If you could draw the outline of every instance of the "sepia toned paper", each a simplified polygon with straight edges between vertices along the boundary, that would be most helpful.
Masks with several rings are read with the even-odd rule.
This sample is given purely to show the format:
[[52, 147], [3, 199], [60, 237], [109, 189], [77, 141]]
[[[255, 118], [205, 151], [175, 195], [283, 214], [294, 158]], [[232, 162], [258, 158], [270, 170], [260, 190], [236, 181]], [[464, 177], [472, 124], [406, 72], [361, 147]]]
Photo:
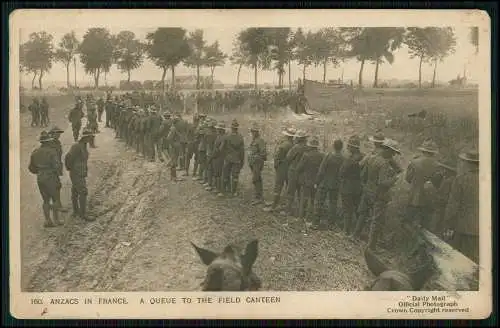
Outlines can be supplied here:
[[[10, 290], [10, 309], [13, 316], [20, 319], [88, 319], [107, 318], [120, 319], [147, 318], [176, 319], [180, 318], [235, 319], [277, 318], [300, 319], [486, 319], [492, 310], [491, 173], [491, 81], [490, 19], [486, 12], [474, 10], [118, 10], [31, 9], [12, 12], [10, 19], [9, 162]], [[29, 129], [29, 112], [20, 113], [20, 82], [27, 90], [33, 76], [20, 72], [19, 48], [30, 33], [42, 31], [56, 35], [53, 41], [55, 48], [63, 34], [76, 30], [84, 32], [91, 27], [105, 27], [115, 34], [122, 30], [133, 31], [140, 38], [160, 27], [181, 27], [189, 31], [204, 29], [209, 43], [219, 39], [224, 51], [230, 53], [232, 40], [238, 31], [250, 27], [284, 27], [310, 29], [329, 27], [451, 27], [464, 30], [477, 25], [479, 32], [478, 52], [467, 52], [461, 46], [467, 39], [457, 40], [459, 56], [439, 62], [438, 73], [449, 81], [467, 65], [478, 86], [479, 134], [477, 144], [480, 156], [479, 173], [480, 262], [478, 291], [447, 290], [403, 292], [361, 291], [345, 291], [335, 276], [314, 273], [329, 267], [346, 275], [338, 280], [347, 281], [350, 269], [356, 280], [367, 269], [364, 262], [348, 263], [331, 252], [330, 257], [310, 259], [317, 250], [306, 248], [325, 236], [283, 235], [282, 239], [298, 238], [304, 252], [281, 260], [280, 247], [289, 247], [290, 239], [285, 246], [263, 242], [269, 232], [260, 226], [247, 223], [262, 215], [262, 209], [234, 212], [230, 206], [240, 206], [233, 198], [214, 213], [203, 206], [219, 201], [195, 194], [184, 204], [170, 204], [166, 198], [174, 199], [181, 192], [178, 185], [164, 184], [166, 199], [155, 203], [155, 208], [172, 208], [169, 217], [156, 216], [151, 221], [173, 221], [160, 238], [138, 235], [156, 232], [154, 223], [144, 223], [144, 229], [139, 231], [130, 222], [140, 216], [135, 208], [128, 211], [129, 219], [121, 221], [121, 226], [105, 229], [104, 223], [81, 223], [68, 219], [62, 228], [48, 232], [43, 229], [42, 201], [37, 189], [36, 177], [30, 174], [21, 158], [29, 158], [30, 152], [38, 146], [38, 136], [43, 129], [29, 130], [30, 141], [23, 145], [21, 129]], [[259, 254], [253, 268], [265, 286], [259, 292], [202, 292], [200, 286], [205, 276], [205, 269], [189, 242], [218, 251], [231, 242], [260, 238]], [[136, 178], [135, 184], [142, 184], [143, 190], [100, 195], [100, 197], [118, 197], [122, 204], [134, 200], [136, 208], [152, 206], [140, 204], [140, 196], [156, 178]], [[437, 284], [442, 286], [476, 265], [459, 253], [457, 257], [464, 267], [440, 267], [442, 274]], [[162, 71], [150, 63], [132, 72], [132, 80], [160, 80]], [[175, 229], [199, 216], [220, 226], [220, 241], [203, 235], [210, 225], [199, 221], [190, 222], [191, 230]], [[215, 78], [234, 81], [238, 68], [228, 61], [223, 67], [215, 69]], [[54, 63], [48, 77], [67, 83], [64, 65]], [[89, 160], [90, 176], [106, 173], [104, 162], [93, 162], [91, 149]], [[359, 61], [345, 65], [348, 79], [357, 82]], [[93, 79], [84, 75], [83, 65], [78, 61], [78, 83], [92, 85]], [[111, 140], [100, 146], [99, 135], [95, 138], [99, 147], [109, 147], [110, 156], [122, 156]], [[131, 163], [129, 174], [137, 174], [134, 169], [156, 172], [156, 167]], [[128, 78], [113, 67], [109, 80], [115, 82]], [[400, 74], [411, 73], [414, 81], [419, 61], [412, 60], [410, 68]], [[259, 73], [260, 79], [272, 85], [274, 72]], [[120, 248], [129, 253], [117, 262], [103, 260], [120, 253]], [[309, 70], [315, 70], [312, 79], [322, 80], [322, 69], [311, 64]], [[65, 171], [62, 187], [68, 196], [71, 186]], [[251, 188], [252, 184], [249, 172], [239, 180]], [[293, 70], [293, 79], [302, 78], [302, 65]], [[249, 69], [242, 81], [253, 83], [253, 70]], [[90, 257], [80, 256], [73, 264], [71, 256], [75, 250]], [[86, 247], [75, 246], [75, 237], [85, 239]], [[177, 74], [193, 74], [193, 69], [177, 68]], [[392, 68], [386, 63], [379, 67], [382, 76]], [[27, 207], [33, 208], [34, 217], [22, 217]], [[227, 218], [232, 215], [245, 212], [238, 222]], [[262, 125], [274, 118], [251, 118]], [[376, 278], [372, 276], [357, 285], [368, 285]], [[63, 152], [68, 151], [73, 141], [69, 136]], [[69, 197], [63, 196], [63, 206], [71, 207]], [[365, 85], [372, 85], [372, 75], [365, 76]], [[321, 279], [308, 289], [307, 280]], [[113, 248], [104, 249], [108, 239], [112, 239]], [[340, 75], [340, 65], [329, 76]], [[89, 185], [89, 197], [98, 192]], [[265, 195], [272, 195], [272, 187], [266, 188]], [[71, 136], [69, 125], [61, 127]], [[351, 252], [364, 252], [361, 245]], [[116, 236], [112, 229], [125, 231]], [[87, 277], [81, 273], [88, 264]], [[435, 241], [447, 250], [445, 242]], [[74, 80], [71, 62], [70, 81]], [[117, 274], [114, 270], [114, 264], [121, 269]], [[38, 291], [32, 284], [45, 287]], [[396, 52], [394, 66], [400, 60]], [[204, 69], [204, 75], [210, 75], [210, 69]], [[51, 120], [59, 114], [51, 111]], [[126, 165], [118, 169], [128, 173]], [[311, 268], [301, 263], [315, 263]], [[280, 278], [282, 285], [272, 284]], [[224, 122], [231, 124], [230, 115]], [[47, 263], [59, 259], [61, 263]]]

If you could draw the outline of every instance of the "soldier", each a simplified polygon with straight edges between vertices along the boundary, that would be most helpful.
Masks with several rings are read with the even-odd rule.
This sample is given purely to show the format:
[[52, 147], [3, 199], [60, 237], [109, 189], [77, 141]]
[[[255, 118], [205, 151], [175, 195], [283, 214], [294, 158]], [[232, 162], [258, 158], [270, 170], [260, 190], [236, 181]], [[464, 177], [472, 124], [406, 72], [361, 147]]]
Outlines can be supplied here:
[[71, 196], [73, 208], [73, 216], [78, 216], [87, 221], [92, 221], [96, 219], [87, 216], [87, 199], [88, 191], [86, 183], [86, 179], [88, 171], [88, 159], [89, 153], [87, 147], [87, 145], [94, 136], [92, 132], [88, 130], [84, 130], [80, 139], [77, 143], [73, 144], [71, 148], [65, 157], [65, 166], [69, 173], [72, 185], [71, 192]]
[[37, 126], [39, 125], [40, 119], [40, 110], [38, 100], [37, 98], [33, 98], [32, 103], [28, 106], [30, 113], [31, 111], [32, 118], [31, 125], [32, 127]]
[[417, 149], [421, 151], [421, 156], [415, 156], [410, 162], [407, 168], [405, 178], [406, 182], [410, 184], [410, 192], [406, 212], [405, 220], [407, 224], [428, 225], [422, 221], [429, 219], [424, 209], [428, 207], [423, 196], [425, 182], [431, 182], [431, 179], [436, 173], [438, 169], [438, 165], [435, 156], [438, 152], [436, 143], [431, 140], [427, 140]]
[[166, 111], [163, 115], [163, 119], [159, 130], [159, 135], [158, 137], [159, 141], [160, 153], [159, 154], [161, 163], [165, 161], [165, 157], [168, 157], [168, 146], [167, 137], [169, 133], [172, 122], [171, 117], [171, 113], [167, 112]]
[[368, 164], [378, 168], [375, 172], [368, 172], [368, 174], [375, 173], [373, 180], [368, 177], [368, 185], [374, 193], [373, 202], [373, 211], [367, 248], [375, 250], [378, 241], [386, 220], [386, 213], [387, 205], [391, 199], [390, 191], [399, 177], [399, 173], [394, 169], [391, 163], [391, 160], [395, 154], [400, 154], [397, 141], [386, 139], [382, 145], [382, 150], [379, 156], [375, 157], [371, 162], [377, 162], [377, 164], [370, 163]]
[[206, 166], [207, 158], [206, 156], [207, 146], [206, 142], [207, 140], [205, 136], [208, 132], [208, 127], [211, 121], [207, 120], [204, 120], [200, 127], [198, 134], [199, 134], [199, 138], [197, 154], [198, 172], [198, 181], [203, 185], [206, 181]]
[[205, 186], [205, 190], [210, 191], [215, 187], [215, 182], [213, 173], [213, 167], [212, 162], [214, 150], [215, 142], [217, 138], [218, 134], [217, 135], [216, 125], [217, 125], [215, 121], [209, 121], [207, 128], [207, 133], [205, 134], [206, 154], [206, 158], [207, 158], [205, 174], [206, 178]]
[[[60, 199], [60, 195], [61, 184], [59, 178], [59, 174], [61, 170], [60, 166], [61, 164], [57, 152], [51, 144], [53, 140], [46, 131], [43, 131], [39, 139], [41, 146], [32, 152], [28, 168], [30, 172], [37, 175], [37, 183], [43, 202], [43, 212], [45, 220], [44, 227], [55, 227], [54, 223], [57, 225], [61, 224], [58, 219], [58, 200]], [[50, 215], [50, 209], [52, 208], [54, 222], [52, 222]]]
[[325, 205], [325, 199], [329, 210], [328, 220], [327, 221], [329, 226], [332, 227], [336, 224], [338, 224], [338, 210], [337, 206], [338, 202], [338, 196], [340, 184], [340, 171], [343, 161], [342, 151], [343, 147], [343, 142], [339, 139], [335, 140], [333, 145], [334, 151], [327, 154], [324, 158], [321, 164], [314, 180], [315, 182], [315, 189], [317, 190], [316, 217], [321, 220], [324, 217], [323, 212]]
[[[55, 125], [49, 132], [49, 136], [53, 139], [52, 145], [54, 149], [55, 149], [60, 163], [59, 168], [60, 166], [60, 171], [58, 172], [59, 176], [62, 176], [63, 174], [62, 153], [63, 155], [62, 146], [62, 145], [59, 139], [60, 139], [60, 135], [64, 133], [64, 131]], [[57, 209], [58, 207], [60, 212], [67, 212], [65, 211], [67, 210], [62, 207], [60, 197], [56, 198]], [[59, 196], [59, 193], [56, 195]]]
[[364, 155], [360, 151], [360, 140], [358, 136], [351, 136], [347, 143], [347, 148], [349, 155], [344, 160], [340, 170], [340, 192], [342, 203], [342, 209], [344, 220], [344, 230], [346, 234], [350, 234], [353, 228], [353, 223], [356, 223], [356, 212], [359, 205], [362, 190], [361, 181], [361, 169], [359, 163], [362, 159]]
[[295, 200], [296, 195], [300, 198], [300, 186], [298, 182], [297, 166], [301, 159], [304, 153], [308, 150], [307, 141], [307, 134], [303, 131], [298, 131], [295, 137], [295, 145], [291, 148], [286, 157], [286, 160], [288, 164], [287, 183], [287, 203], [286, 212], [281, 213], [284, 214], [293, 215], [292, 211], [292, 207]]
[[172, 181], [180, 181], [184, 180], [180, 177], [177, 177], [177, 171], [176, 171], [181, 144], [180, 143], [181, 137], [180, 133], [178, 129], [178, 123], [181, 118], [176, 114], [173, 119], [169, 132], [167, 139], [169, 150], [170, 163], [169, 164], [171, 177]]
[[264, 165], [265, 161], [267, 161], [267, 149], [265, 141], [261, 138], [260, 133], [259, 127], [255, 124], [249, 129], [252, 135], [252, 140], [250, 144], [250, 149], [248, 157], [248, 163], [252, 173], [252, 182], [254, 186], [255, 190], [255, 199], [252, 203], [252, 205], [256, 205], [263, 202], [263, 191], [262, 172]]
[[[97, 115], [95, 105], [93, 101], [88, 101], [87, 104], [87, 129], [91, 131], [94, 135], [99, 132], [98, 130]], [[97, 148], [95, 144], [95, 138], [91, 138], [89, 144], [90, 148]]]
[[162, 121], [162, 117], [158, 113], [155, 107], [151, 105], [150, 113], [151, 111], [150, 124], [150, 143], [151, 141], [150, 148], [151, 154], [150, 161], [155, 161], [158, 153], [158, 158], [161, 157], [159, 150], [160, 149], [159, 144], [159, 137]]
[[115, 105], [111, 100], [112, 99], [107, 99], [105, 104], [106, 120], [105, 127], [109, 128], [114, 126], [112, 122], [113, 122], [112, 116], [114, 115], [114, 111]]
[[199, 120], [196, 114], [193, 117], [193, 123], [186, 122], [186, 140], [185, 163], [185, 172], [186, 176], [189, 176], [189, 170], [192, 157], [195, 152], [194, 147], [196, 140], [196, 132], [198, 121]]
[[[379, 130], [375, 133], [376, 134], [368, 139], [373, 143], [374, 147], [373, 151], [365, 156], [361, 161], [360, 164], [361, 168], [363, 168], [365, 164], [372, 157], [380, 153], [382, 144], [386, 138], [385, 137], [383, 133]], [[393, 168], [398, 174], [402, 172], [403, 171], [400, 165], [393, 159], [392, 160], [391, 158], [390, 163]]]
[[43, 97], [39, 109], [40, 107], [40, 118], [41, 122], [40, 122], [42, 127], [47, 127], [49, 123], [49, 105], [47, 101], [46, 97]]
[[98, 122], [102, 122], [102, 115], [104, 111], [105, 105], [104, 101], [102, 97], [100, 97], [97, 102], [98, 121]]
[[239, 124], [235, 118], [231, 124], [231, 133], [224, 138], [222, 150], [226, 157], [225, 158], [223, 170], [223, 175], [224, 185], [227, 186], [233, 196], [238, 196], [238, 189], [239, 175], [244, 161], [245, 151], [244, 140], [240, 133], [238, 132]]
[[432, 183], [437, 190], [434, 195], [434, 207], [432, 223], [430, 225], [430, 231], [439, 236], [441, 236], [444, 231], [443, 220], [445, 215], [445, 211], [449, 196], [451, 191], [451, 187], [455, 178], [457, 174], [457, 169], [453, 167], [451, 163], [447, 162], [442, 163], [438, 161], [438, 167], [440, 168], [436, 174], [432, 178]]
[[224, 122], [219, 122], [216, 127], [217, 131], [217, 136], [214, 145], [211, 161], [212, 166], [213, 178], [215, 182], [215, 190], [219, 197], [223, 196], [225, 191], [223, 183], [222, 174], [225, 156], [222, 150], [222, 145], [226, 134], [226, 130]]
[[195, 140], [192, 146], [193, 147], [194, 157], [193, 177], [193, 181], [195, 181], [199, 180], [199, 173], [198, 175], [200, 162], [199, 151], [199, 146], [204, 134], [204, 130], [200, 127], [203, 126], [203, 125], [206, 118], [206, 114], [201, 113], [199, 114], [198, 115], [198, 121], [196, 125], [195, 134]]
[[[314, 188], [318, 170], [319, 170], [324, 158], [324, 154], [318, 150], [320, 144], [318, 139], [315, 135], [307, 144], [307, 149], [298, 163], [296, 167], [296, 173], [298, 177], [298, 183], [300, 191], [299, 216], [301, 218], [311, 217], [313, 212], [316, 189]], [[313, 221], [314, 226], [318, 227], [318, 218], [316, 217]]]
[[272, 204], [263, 210], [267, 212], [275, 210], [279, 204], [280, 200], [281, 193], [284, 186], [287, 181], [288, 163], [286, 160], [286, 156], [291, 148], [293, 147], [293, 139], [297, 131], [293, 128], [286, 128], [282, 133], [284, 137], [283, 141], [279, 145], [276, 150], [274, 154], [275, 183], [274, 187], [273, 200]]
[[78, 102], [75, 106], [70, 112], [68, 117], [70, 122], [71, 122], [74, 141], [76, 142], [78, 140], [81, 127], [82, 123], [81, 121], [84, 116], [84, 114], [81, 108], [80, 102]]
[[450, 240], [450, 245], [462, 253], [476, 263], [479, 264], [479, 183], [479, 153], [474, 149], [459, 154], [460, 164], [457, 175], [452, 184], [444, 216], [445, 236], [446, 240]]

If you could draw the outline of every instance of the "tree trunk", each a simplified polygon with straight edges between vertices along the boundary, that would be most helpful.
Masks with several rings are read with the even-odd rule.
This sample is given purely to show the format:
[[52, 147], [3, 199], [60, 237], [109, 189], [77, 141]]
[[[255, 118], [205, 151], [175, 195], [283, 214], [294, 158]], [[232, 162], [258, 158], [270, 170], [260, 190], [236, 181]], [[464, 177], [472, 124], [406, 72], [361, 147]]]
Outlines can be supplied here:
[[431, 87], [434, 88], [435, 86], [436, 75], [437, 67], [437, 62], [438, 62], [436, 58], [434, 61], [434, 68], [432, 82]]
[[32, 89], [35, 89], [35, 80], [37, 76], [38, 75], [36, 71], [33, 72], [34, 75], [32, 81]]
[[365, 62], [364, 58], [362, 61], [361, 59], [361, 64], [359, 73], [358, 86], [360, 88], [364, 87], [363, 86], [362, 84], [363, 78], [363, 71]]
[[423, 56], [420, 57], [419, 68], [419, 88], [421, 88], [422, 71]]
[[100, 69], [101, 68], [99, 68], [95, 70], [94, 75], [95, 85], [95, 89], [97, 90], [99, 86]]
[[288, 71], [289, 77], [288, 75], [289, 83], [289, 89], [290, 91], [292, 86], [291, 71], [291, 61], [289, 61], [288, 66], [289, 73]]
[[196, 89], [198, 90], [200, 87], [200, 65], [197, 65], [197, 76]]
[[255, 90], [259, 89], [258, 88], [258, 84], [257, 75], [258, 71], [257, 68], [257, 64], [255, 64], [254, 67], [254, 82]]
[[214, 83], [214, 74], [215, 66], [211, 66], [213, 67], [210, 67], [211, 71], [211, 79], [212, 89], [214, 89], [215, 88]]
[[239, 86], [239, 82], [241, 69], [243, 65], [244, 64], [240, 64], [238, 70], [237, 74], [237, 78], [236, 85]]
[[72, 59], [74, 60], [74, 86], [76, 89], [77, 85], [77, 77], [76, 62], [76, 58]]
[[70, 72], [69, 70], [70, 62], [68, 62], [66, 63], [66, 67], [67, 83], [67, 87], [69, 90], [70, 86]]
[[131, 75], [131, 71], [129, 70], [127, 70], [128, 77], [127, 82], [128, 80], [128, 84], [130, 84]]
[[40, 70], [39, 81], [38, 79], [39, 83], [39, 89], [42, 90], [42, 82], [43, 74], [43, 70]]
[[171, 86], [171, 90], [175, 90], [175, 67], [173, 64], [171, 67], [171, 80], [172, 78]]
[[282, 74], [280, 70], [278, 70], [278, 88], [281, 88], [282, 86]]
[[380, 60], [378, 58], [376, 62], [375, 73], [373, 87], [374, 88], [378, 88], [378, 76]]
[[165, 80], [167, 69], [167, 67], [163, 67], [162, 77], [161, 78], [161, 82], [162, 90], [160, 100], [161, 103], [160, 108], [163, 109], [164, 103], [165, 85]]
[[306, 73], [306, 66], [304, 63], [303, 68], [303, 73], [302, 71], [303, 75], [303, 79], [301, 80], [305, 81]]
[[326, 80], [327, 64], [327, 60], [324, 60], [323, 65], [323, 84], [326, 84]]

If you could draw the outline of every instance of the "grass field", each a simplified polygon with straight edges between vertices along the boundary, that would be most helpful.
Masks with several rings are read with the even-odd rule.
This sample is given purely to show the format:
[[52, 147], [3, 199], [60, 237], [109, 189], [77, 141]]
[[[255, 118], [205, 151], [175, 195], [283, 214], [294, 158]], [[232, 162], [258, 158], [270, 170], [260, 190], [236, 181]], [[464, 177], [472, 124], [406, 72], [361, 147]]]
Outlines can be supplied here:
[[[119, 147], [119, 151], [107, 157], [106, 151], [92, 156], [98, 156], [102, 174], [91, 191], [96, 213], [103, 213], [96, 224], [87, 228], [68, 226], [58, 248], [70, 247], [63, 253], [55, 249], [35, 272], [50, 272], [65, 269], [66, 281], [56, 275], [45, 280], [34, 278], [31, 289], [36, 290], [147, 290], [175, 290], [196, 288], [204, 268], [188, 246], [188, 239], [215, 250], [222, 249], [229, 241], [242, 242], [251, 236], [259, 238], [261, 248], [256, 270], [263, 280], [265, 290], [358, 290], [371, 278], [363, 263], [362, 247], [350, 240], [340, 232], [323, 232], [305, 231], [301, 221], [291, 221], [287, 228], [282, 227], [284, 218], [274, 214], [262, 212], [249, 205], [253, 195], [250, 173], [246, 162], [241, 174], [242, 196], [238, 199], [218, 200], [192, 181], [174, 185], [168, 181], [168, 170], [159, 163], [146, 163], [140, 158], [133, 157], [120, 142], [115, 146], [111, 131], [106, 130], [96, 138], [106, 139], [105, 147]], [[404, 169], [422, 141], [427, 138], [433, 138], [441, 148], [439, 158], [454, 161], [459, 151], [478, 142], [478, 93], [473, 90], [367, 90], [357, 95], [355, 107], [326, 115], [298, 116], [286, 109], [265, 113], [235, 113], [213, 114], [215, 119], [224, 121], [228, 126], [233, 118], [238, 120], [247, 146], [250, 142], [249, 127], [255, 122], [260, 126], [270, 154], [274, 152], [282, 127], [291, 125], [318, 136], [323, 150], [329, 150], [336, 137], [346, 141], [350, 135], [357, 134], [362, 138], [362, 151], [366, 153], [372, 149], [368, 137], [381, 128], [387, 136], [400, 142], [403, 155], [397, 158]], [[405, 202], [408, 186], [402, 179], [395, 187], [388, 214], [387, 241], [399, 232], [399, 223]], [[51, 106], [51, 117], [54, 122], [67, 122], [66, 115], [74, 100], [70, 95], [48, 95], [48, 101]], [[271, 200], [274, 178], [272, 161], [267, 161], [263, 173], [265, 197]], [[429, 113], [425, 121], [416, 121], [408, 118], [408, 114], [425, 110]], [[110, 250], [116, 242], [122, 255], [119, 264]], [[392, 249], [385, 256], [398, 266], [397, 249]], [[97, 232], [107, 236], [96, 240], [84, 236]], [[20, 102], [28, 105], [30, 97], [26, 95]], [[92, 250], [89, 254], [81, 254], [85, 246]], [[80, 277], [78, 282], [74, 282], [73, 276]], [[28, 115], [23, 115], [22, 120], [29, 120]], [[35, 139], [26, 141], [36, 144]], [[23, 129], [31, 129], [25, 124]], [[95, 282], [95, 276], [101, 277]]]

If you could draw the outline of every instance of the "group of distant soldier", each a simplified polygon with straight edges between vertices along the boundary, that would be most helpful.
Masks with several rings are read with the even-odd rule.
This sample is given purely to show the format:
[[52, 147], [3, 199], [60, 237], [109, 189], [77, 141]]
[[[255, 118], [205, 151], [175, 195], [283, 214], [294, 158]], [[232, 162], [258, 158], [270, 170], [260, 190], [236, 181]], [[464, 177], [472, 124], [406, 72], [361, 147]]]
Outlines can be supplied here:
[[[277, 146], [272, 158], [275, 174], [272, 202], [264, 202], [262, 170], [269, 159], [266, 145], [256, 124], [250, 130], [252, 137], [246, 157], [245, 142], [236, 120], [232, 120], [229, 127], [202, 112], [194, 114], [191, 121], [183, 119], [179, 112], [160, 111], [155, 104], [146, 107], [132, 106], [128, 95], [112, 97], [109, 93], [106, 98], [95, 101], [91, 95], [86, 100], [88, 124], [79, 140], [83, 101], [79, 98], [69, 116], [76, 143], [65, 157], [65, 166], [70, 171], [74, 214], [85, 218], [87, 190], [85, 184], [88, 154], [86, 143], [94, 144], [94, 138], [102, 113], [106, 113], [106, 127], [114, 129], [117, 137], [150, 161], [168, 162], [171, 180], [177, 182], [185, 180], [178, 174], [179, 170], [204, 186], [205, 190], [216, 193], [218, 197], [238, 197], [240, 173], [246, 161], [251, 172], [254, 195], [253, 205], [264, 204], [265, 211], [303, 219], [313, 229], [340, 229], [355, 239], [363, 238], [364, 229], [368, 230], [368, 248], [375, 249], [384, 236], [387, 211], [396, 182], [402, 174], [410, 188], [408, 201], [402, 225], [410, 229], [422, 226], [445, 238], [450, 244], [477, 263], [479, 256], [479, 176], [479, 153], [473, 150], [459, 154], [459, 167], [437, 161], [438, 147], [432, 140], [427, 140], [418, 148], [420, 153], [411, 160], [405, 173], [394, 157], [401, 153], [397, 142], [378, 132], [370, 138], [375, 150], [365, 155], [361, 150], [361, 139], [356, 135], [349, 137], [345, 143], [340, 139], [334, 140], [332, 152], [321, 152], [318, 136], [309, 136], [305, 131], [287, 127], [282, 131], [283, 139]], [[58, 140], [59, 128], [41, 136], [42, 146], [33, 153], [30, 171], [38, 175], [38, 181], [43, 200], [45, 215], [51, 199], [55, 208], [61, 209], [59, 197], [62, 153]]]
[[34, 97], [32, 103], [27, 107], [31, 115], [31, 127], [47, 127], [50, 121], [49, 116], [49, 105], [47, 101], [46, 97], [44, 97], [40, 100], [38, 97]]

